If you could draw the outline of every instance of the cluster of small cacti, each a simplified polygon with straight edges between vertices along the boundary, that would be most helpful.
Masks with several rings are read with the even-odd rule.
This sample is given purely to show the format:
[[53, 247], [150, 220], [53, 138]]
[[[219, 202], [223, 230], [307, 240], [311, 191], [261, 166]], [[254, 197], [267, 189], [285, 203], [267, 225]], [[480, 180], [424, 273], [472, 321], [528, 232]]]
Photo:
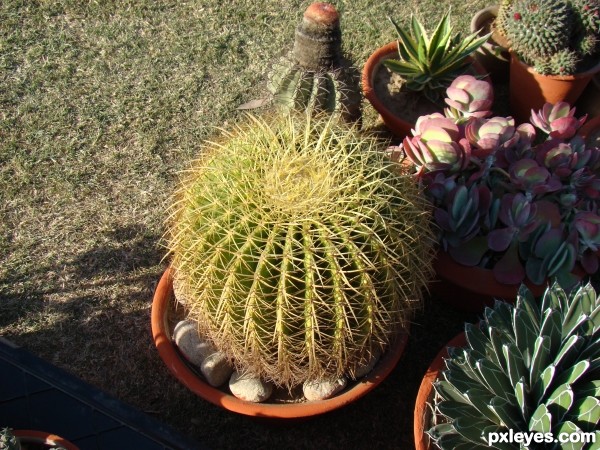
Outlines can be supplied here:
[[198, 323], [202, 333], [239, 368], [279, 385], [292, 386], [310, 380], [338, 377], [345, 373], [352, 374], [404, 327], [415, 308], [419, 306], [431, 272], [431, 251], [435, 240], [429, 225], [430, 211], [411, 175], [403, 174], [385, 155], [385, 143], [334, 120], [280, 115], [268, 120], [252, 118], [249, 123], [225, 132], [221, 143], [209, 144], [183, 184], [172, 209], [168, 242], [179, 289], [185, 294], [189, 317]]
[[569, 75], [584, 70], [597, 63], [600, 37], [600, 0], [511, 0], [501, 2], [495, 26], [508, 40], [512, 48], [526, 63], [531, 65], [541, 74]]
[[268, 75], [267, 88], [273, 97], [274, 104], [286, 110], [309, 111], [314, 114], [325, 113], [332, 114], [347, 122], [360, 120], [360, 109], [361, 99], [358, 71], [342, 56], [341, 45], [341, 33], [338, 13], [332, 5], [325, 3], [313, 3], [306, 11], [301, 22], [296, 31], [294, 47], [290, 55], [283, 58]]

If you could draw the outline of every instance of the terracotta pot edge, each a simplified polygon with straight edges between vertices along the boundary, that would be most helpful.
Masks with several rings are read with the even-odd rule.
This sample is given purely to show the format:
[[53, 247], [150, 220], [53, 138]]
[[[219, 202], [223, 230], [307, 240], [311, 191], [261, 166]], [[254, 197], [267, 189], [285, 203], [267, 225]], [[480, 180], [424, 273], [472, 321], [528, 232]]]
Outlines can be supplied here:
[[428, 437], [425, 432], [425, 416], [428, 409], [428, 405], [429, 399], [434, 389], [433, 384], [444, 367], [444, 359], [448, 357], [448, 347], [463, 347], [467, 344], [465, 332], [461, 332], [445, 344], [436, 355], [429, 366], [421, 382], [417, 393], [413, 415], [413, 425], [414, 441], [416, 450], [428, 450], [432, 448], [431, 444]]
[[197, 395], [215, 405], [243, 415], [276, 419], [292, 419], [309, 417], [326, 413], [358, 400], [372, 390], [388, 377], [403, 355], [408, 339], [408, 330], [397, 337], [396, 345], [392, 345], [380, 360], [373, 371], [351, 388], [334, 397], [329, 399], [298, 404], [280, 404], [256, 403], [244, 401], [211, 386], [200, 379], [189, 369], [176, 349], [170, 338], [166, 327], [165, 318], [172, 289], [171, 269], [167, 268], [161, 277], [156, 289], [152, 304], [151, 321], [153, 338], [160, 356], [169, 370], [180, 382]]

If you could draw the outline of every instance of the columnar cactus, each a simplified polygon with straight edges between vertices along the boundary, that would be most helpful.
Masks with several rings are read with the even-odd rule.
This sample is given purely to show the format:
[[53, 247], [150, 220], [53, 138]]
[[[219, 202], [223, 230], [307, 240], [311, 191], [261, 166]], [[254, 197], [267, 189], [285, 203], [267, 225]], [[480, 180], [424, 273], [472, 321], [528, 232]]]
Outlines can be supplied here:
[[341, 44], [341, 34], [338, 11], [329, 3], [313, 3], [306, 9], [302, 21], [296, 31], [293, 52], [275, 64], [268, 77], [267, 87], [276, 105], [287, 110], [310, 111], [316, 114], [323, 112], [336, 115], [346, 122], [359, 120], [361, 98], [358, 82], [358, 73], [342, 55]]
[[[441, 449], [527, 448], [562, 449], [598, 448], [591, 444], [587, 447], [583, 439], [570, 444], [557, 442], [560, 433], [594, 433], [596, 444], [600, 438], [597, 426], [600, 415], [600, 353], [599, 336], [600, 298], [590, 284], [567, 293], [555, 283], [538, 303], [525, 287], [521, 287], [515, 306], [497, 301], [493, 309], [486, 309], [484, 320], [478, 325], [466, 325], [467, 345], [463, 348], [450, 348], [445, 370], [434, 385], [437, 394], [434, 400], [437, 423], [428, 432]], [[504, 445], [499, 439], [494, 443], [489, 441], [490, 433], [508, 433], [510, 429], [514, 433], [550, 435], [552, 439], [520, 446], [512, 443]]]
[[428, 223], [431, 212], [410, 175], [398, 172], [398, 167], [385, 156], [385, 144], [331, 119], [307, 119], [294, 116], [277, 116], [270, 120], [252, 118], [249, 123], [224, 132], [222, 141], [208, 144], [179, 191], [171, 213], [168, 242], [177, 284], [185, 295], [190, 318], [197, 320], [201, 332], [240, 369], [289, 388], [307, 380], [351, 374], [375, 352], [384, 348], [422, 302], [422, 291], [430, 275], [430, 260], [434, 237]]

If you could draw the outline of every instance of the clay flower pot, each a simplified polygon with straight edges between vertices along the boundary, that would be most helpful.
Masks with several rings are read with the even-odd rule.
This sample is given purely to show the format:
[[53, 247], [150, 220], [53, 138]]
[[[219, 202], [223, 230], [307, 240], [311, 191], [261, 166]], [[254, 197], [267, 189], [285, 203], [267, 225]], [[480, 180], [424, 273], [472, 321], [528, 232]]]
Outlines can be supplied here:
[[[510, 55], [507, 48], [496, 41], [495, 32], [473, 55], [475, 60], [487, 71], [494, 82], [504, 82], [508, 81], [509, 75], [509, 69]], [[480, 36], [490, 33], [493, 22], [497, 16], [498, 10], [498, 5], [493, 5], [480, 10], [473, 16], [470, 25], [471, 34], [479, 31]]]
[[31, 450], [44, 449], [51, 449], [57, 447], [62, 447], [68, 450], [79, 450], [79, 448], [67, 440], [59, 436], [47, 432], [32, 430], [12, 430], [12, 434], [17, 437], [23, 447]]
[[[385, 59], [389, 59], [398, 58], [398, 51], [397, 42], [393, 41], [378, 49], [369, 57], [363, 68], [361, 76], [361, 84], [364, 97], [370, 102], [373, 107], [379, 114], [384, 123], [391, 132], [398, 138], [402, 139], [409, 134], [414, 124], [415, 123], [395, 113], [386, 102], [380, 96], [377, 91], [376, 84], [376, 78], [380, 70], [387, 70], [382, 64]], [[422, 97], [427, 104], [426, 108], [419, 115], [437, 112], [442, 112], [442, 108], [435, 105]], [[487, 75], [486, 71], [477, 61], [473, 60], [471, 66], [473, 71], [477, 74], [482, 76]], [[425, 112], [428, 108], [429, 112]]]
[[434, 390], [433, 384], [445, 367], [444, 359], [448, 357], [448, 347], [462, 347], [466, 345], [466, 338], [464, 332], [458, 335], [446, 344], [442, 350], [438, 353], [427, 370], [423, 378], [418, 391], [415, 403], [413, 421], [414, 441], [416, 450], [428, 450], [438, 447], [431, 444], [429, 437], [426, 432], [430, 427], [433, 412], [429, 406], [433, 399]]
[[[520, 284], [509, 285], [498, 282], [495, 278], [491, 269], [464, 266], [453, 260], [448, 253], [439, 250], [433, 265], [437, 275], [437, 280], [431, 283], [431, 290], [444, 302], [461, 311], [476, 313], [482, 313], [486, 307], [492, 307], [495, 299], [501, 299], [512, 303], [516, 298]], [[539, 285], [533, 284], [528, 278], [524, 283], [536, 298], [542, 296], [547, 286], [550, 282]], [[586, 275], [581, 267], [577, 266], [573, 273], [582, 279]]]
[[170, 268], [163, 273], [154, 295], [151, 317], [153, 339], [161, 358], [175, 377], [190, 390], [202, 398], [227, 410], [244, 415], [272, 419], [292, 419], [305, 418], [322, 414], [340, 408], [357, 400], [372, 390], [388, 376], [397, 364], [403, 354], [409, 335], [404, 334], [392, 345], [387, 350], [369, 374], [355, 382], [351, 382], [348, 387], [339, 394], [329, 399], [317, 401], [309, 401], [297, 403], [254, 403], [241, 400], [227, 392], [211, 386], [196, 374], [190, 367], [171, 340], [171, 333], [168, 323], [169, 314], [174, 298]]
[[511, 52], [510, 71], [509, 94], [510, 107], [513, 116], [519, 124], [528, 121], [532, 110], [539, 110], [547, 102], [554, 104], [563, 101], [573, 105], [578, 99], [596, 73], [600, 73], [600, 62], [590, 70], [573, 75], [558, 76], [554, 75], [542, 75], [538, 73], [530, 66], [521, 61], [515, 54]]

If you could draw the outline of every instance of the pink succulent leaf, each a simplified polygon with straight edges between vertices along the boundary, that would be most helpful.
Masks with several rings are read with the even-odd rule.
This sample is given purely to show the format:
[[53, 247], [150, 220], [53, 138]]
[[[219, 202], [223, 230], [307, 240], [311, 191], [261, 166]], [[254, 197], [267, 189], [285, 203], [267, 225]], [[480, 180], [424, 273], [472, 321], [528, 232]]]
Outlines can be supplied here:
[[477, 236], [457, 247], [449, 247], [448, 252], [453, 259], [460, 264], [471, 267], [479, 264], [488, 249], [486, 237], [481, 236]]
[[415, 135], [421, 134], [421, 128], [423, 125], [423, 123], [427, 123], [428, 121], [435, 120], [441, 118], [447, 120], [449, 120], [447, 118], [440, 113], [439, 114], [438, 112], [427, 115], [420, 116], [417, 120], [415, 124], [415, 129], [412, 130], [414, 136]]
[[[565, 102], [558, 102], [551, 107], [548, 114], [546, 115], [547, 121], [551, 123], [560, 118], [567, 117], [573, 117], [575, 113], [575, 108], [571, 108], [569, 103]], [[550, 105], [548, 102], [546, 105]]]
[[563, 139], [569, 139], [575, 135], [579, 126], [579, 121], [571, 117], [561, 117], [551, 122], [551, 128], [550, 137], [554, 138]]
[[[446, 89], [447, 98], [445, 103], [449, 104], [447, 100], [451, 100], [455, 103], [461, 104], [465, 104], [469, 103], [471, 99], [469, 95], [464, 89], [452, 87], [452, 85]], [[454, 105], [449, 105], [452, 106]]]
[[403, 141], [401, 146], [404, 151], [406, 155], [412, 163], [418, 166], [422, 166], [426, 163], [422, 159], [418, 148], [418, 144], [414, 143], [412, 139], [417, 139], [417, 143], [419, 138], [413, 138], [405, 137]]
[[517, 127], [516, 131], [519, 135], [520, 136], [520, 140], [526, 142], [532, 142], [534, 141], [536, 137], [536, 133], [535, 129], [531, 124], [527, 123], [523, 123]]
[[502, 252], [506, 250], [510, 245], [514, 238], [516, 231], [514, 228], [502, 228], [493, 230], [488, 234], [487, 241], [489, 248], [494, 251], [498, 252]]
[[519, 258], [518, 251], [518, 247], [514, 242], [493, 268], [493, 273], [497, 281], [504, 284], [518, 284], [522, 282], [525, 277], [525, 270]]
[[493, 102], [489, 100], [485, 99], [476, 99], [471, 102], [469, 106], [469, 112], [473, 113], [479, 111], [483, 112], [487, 114], [491, 114], [490, 110], [492, 106]]
[[436, 208], [434, 211], [434, 218], [439, 227], [447, 231], [454, 231], [451, 226], [450, 224], [450, 220], [449, 215], [447, 211], [441, 208]]

